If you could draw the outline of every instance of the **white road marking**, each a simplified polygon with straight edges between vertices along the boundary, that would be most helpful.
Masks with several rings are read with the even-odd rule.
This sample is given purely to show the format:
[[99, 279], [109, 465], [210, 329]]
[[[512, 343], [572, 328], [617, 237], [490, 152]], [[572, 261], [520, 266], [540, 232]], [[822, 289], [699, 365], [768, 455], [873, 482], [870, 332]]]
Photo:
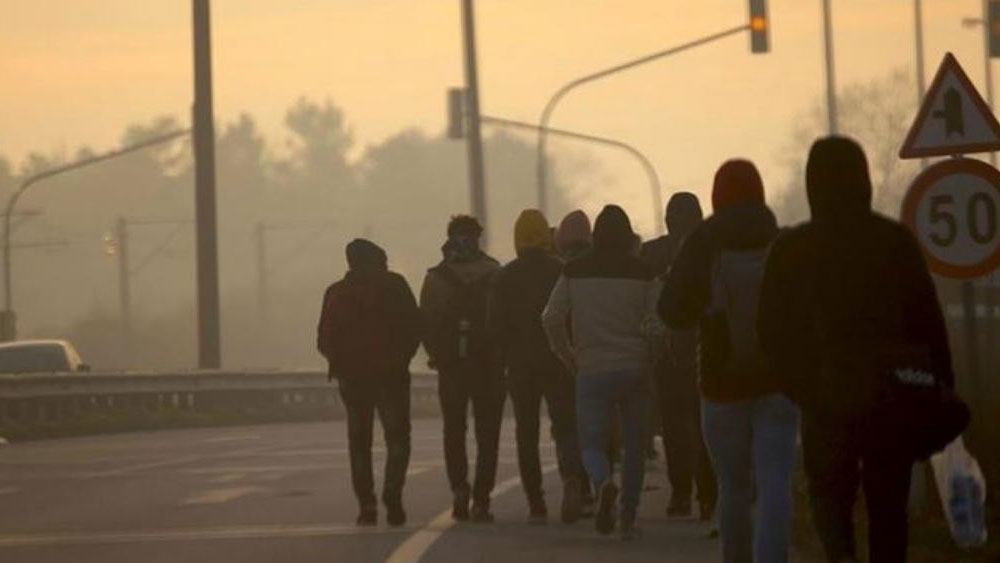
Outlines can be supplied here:
[[275, 525], [267, 526], [248, 526], [211, 529], [176, 529], [153, 531], [85, 532], [57, 534], [40, 534], [0, 535], [0, 547], [133, 543], [206, 540], [246, 539], [364, 535], [396, 534], [413, 532], [417, 527], [383, 528], [361, 528], [351, 525], [316, 524], [314, 525], [288, 526]]
[[204, 443], [221, 443], [234, 442], [247, 441], [260, 440], [262, 436], [256, 435], [238, 435], [236, 436], [226, 436], [210, 438], [203, 440]]
[[[179, 471], [186, 474], [203, 475], [243, 473], [245, 474], [281, 472], [285, 473], [294, 472], [343, 470], [350, 470], [350, 465], [345, 463], [336, 463], [332, 464], [309, 464], [287, 465], [256, 466], [252, 465], [219, 467], [193, 468], [182, 469]], [[410, 468], [427, 468], [442, 467], [444, 462], [428, 463], [418, 463], [410, 463]]]
[[222, 484], [241, 480], [245, 478], [247, 474], [238, 472], [236, 473], [228, 473], [212, 479], [210, 481], [214, 483], [218, 483]]
[[260, 487], [248, 486], [250, 487], [242, 487], [213, 489], [199, 493], [180, 502], [180, 505], [196, 505], [219, 504], [225, 503], [252, 494], [268, 490]]
[[[386, 563], [418, 563], [423, 556], [437, 540], [455, 524], [450, 508], [438, 515], [427, 525], [412, 535], [396, 548], [386, 561]], [[498, 484], [494, 489], [494, 495], [501, 495], [519, 486], [521, 482], [519, 477], [515, 477]], [[543, 473], [547, 473], [556, 469], [556, 465], [548, 465], [543, 468]]]

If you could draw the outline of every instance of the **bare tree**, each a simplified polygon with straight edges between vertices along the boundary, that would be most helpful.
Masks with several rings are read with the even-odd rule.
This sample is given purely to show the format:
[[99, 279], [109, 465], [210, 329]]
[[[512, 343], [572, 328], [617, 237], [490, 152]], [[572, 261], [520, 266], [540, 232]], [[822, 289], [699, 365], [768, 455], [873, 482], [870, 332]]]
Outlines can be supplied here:
[[[901, 201], [908, 184], [918, 170], [917, 162], [898, 159], [898, 152], [907, 132], [916, 109], [913, 93], [915, 88], [912, 78], [906, 70], [898, 69], [867, 83], [848, 85], [838, 96], [839, 117], [842, 134], [853, 137], [862, 144], [868, 157], [875, 191], [873, 201], [876, 210], [893, 217], [898, 216]], [[796, 222], [808, 219], [808, 208], [804, 186], [806, 157], [813, 140], [825, 134], [825, 108], [822, 103], [817, 103], [799, 118], [794, 126], [782, 160], [790, 175], [789, 181], [775, 208], [783, 222]]]

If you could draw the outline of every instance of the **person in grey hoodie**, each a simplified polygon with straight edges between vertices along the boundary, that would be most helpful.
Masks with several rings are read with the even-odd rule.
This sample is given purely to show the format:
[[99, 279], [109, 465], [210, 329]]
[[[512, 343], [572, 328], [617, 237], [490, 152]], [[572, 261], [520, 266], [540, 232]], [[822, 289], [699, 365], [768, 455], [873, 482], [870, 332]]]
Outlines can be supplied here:
[[[577, 419], [584, 464], [592, 483], [600, 492], [595, 524], [599, 533], [608, 534], [614, 530], [616, 522], [615, 506], [619, 491], [613, 480], [605, 450], [612, 413], [617, 410], [621, 417], [625, 451], [622, 475], [621, 532], [624, 539], [636, 537], [635, 518], [643, 485], [650, 385], [648, 374], [652, 359], [652, 343], [650, 325], [654, 323], [659, 286], [647, 265], [631, 253], [635, 238], [628, 216], [619, 206], [609, 205], [604, 208], [595, 222], [592, 250], [567, 264], [555, 286], [543, 314], [543, 325], [554, 352], [577, 376]], [[572, 340], [567, 320], [571, 318]]]

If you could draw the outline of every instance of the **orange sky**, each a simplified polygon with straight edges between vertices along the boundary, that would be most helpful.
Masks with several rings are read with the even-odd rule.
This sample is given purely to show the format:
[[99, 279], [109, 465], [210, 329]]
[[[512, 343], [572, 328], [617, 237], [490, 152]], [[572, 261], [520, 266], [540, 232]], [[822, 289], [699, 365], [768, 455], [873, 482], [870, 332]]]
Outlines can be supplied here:
[[[344, 108], [361, 147], [411, 126], [438, 133], [444, 126], [444, 90], [462, 81], [458, 0], [213, 0], [217, 114], [223, 122], [247, 110], [276, 138], [284, 109], [299, 95], [331, 99]], [[751, 56], [745, 37], [736, 37], [619, 75], [571, 94], [556, 112], [552, 125], [618, 138], [634, 144], [649, 155], [668, 188], [687, 187], [704, 194], [716, 166], [727, 157], [744, 156], [757, 160], [768, 183], [779, 185], [787, 179], [778, 159], [794, 119], [823, 96], [820, 0], [770, 0], [773, 25], [772, 54]], [[109, 148], [128, 123], [165, 113], [186, 117], [191, 97], [189, 0], [46, 0], [42, 2], [0, 0], [0, 152], [19, 162], [29, 150], [72, 149], [82, 144]], [[477, 0], [483, 113], [534, 121], [548, 96], [565, 81], [617, 62], [742, 23], [746, 19], [744, 0]], [[838, 81], [843, 85], [880, 76], [895, 67], [913, 68], [913, 3], [908, 0], [834, 0]], [[960, 27], [961, 17], [978, 15], [981, 3], [975, 0], [924, 0], [927, 40], [927, 73], [930, 78], [945, 50], [954, 51], [977, 84], [982, 78], [981, 33]], [[647, 195], [642, 171], [629, 157], [595, 147], [587, 152], [612, 179], [607, 198], [636, 202]], [[584, 150], [580, 145], [560, 144], [558, 148]]]

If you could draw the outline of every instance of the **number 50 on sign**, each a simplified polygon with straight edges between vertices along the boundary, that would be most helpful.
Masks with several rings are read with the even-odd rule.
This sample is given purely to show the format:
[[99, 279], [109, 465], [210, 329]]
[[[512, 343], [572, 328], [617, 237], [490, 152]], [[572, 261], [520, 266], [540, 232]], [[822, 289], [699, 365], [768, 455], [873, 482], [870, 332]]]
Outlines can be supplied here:
[[927, 169], [914, 180], [903, 203], [902, 218], [915, 234], [933, 272], [943, 276], [956, 279], [971, 279], [989, 274], [1000, 266], [1000, 172], [979, 160], [956, 158], [941, 162]]

